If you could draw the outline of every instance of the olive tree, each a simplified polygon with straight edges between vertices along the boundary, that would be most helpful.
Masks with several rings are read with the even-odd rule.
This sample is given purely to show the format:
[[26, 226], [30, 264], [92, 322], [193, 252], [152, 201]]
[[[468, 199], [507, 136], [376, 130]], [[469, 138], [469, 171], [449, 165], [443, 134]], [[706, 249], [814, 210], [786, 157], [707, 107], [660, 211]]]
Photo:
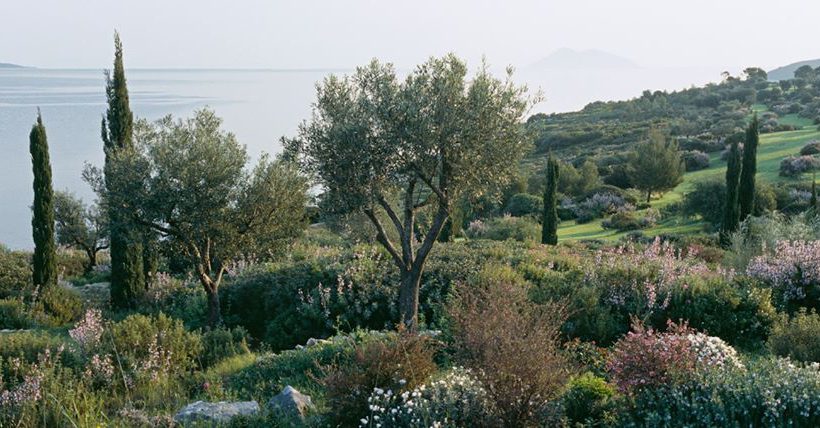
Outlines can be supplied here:
[[[319, 85], [312, 119], [302, 124], [298, 137], [288, 142], [288, 153], [298, 158], [323, 189], [327, 205], [339, 212], [363, 212], [375, 227], [377, 241], [385, 248], [400, 271], [399, 307], [401, 322], [411, 330], [417, 327], [420, 282], [425, 263], [456, 202], [463, 196], [479, 197], [500, 183], [508, 182], [531, 143], [521, 122], [532, 101], [526, 94], [526, 88], [512, 84], [510, 69], [505, 80], [495, 79], [484, 65], [469, 79], [466, 64], [453, 55], [428, 60], [400, 81], [392, 65], [374, 61], [346, 77], [330, 76]], [[420, 209], [429, 210], [431, 220], [422, 224], [415, 216]]]
[[239, 144], [234, 135], [221, 129], [221, 120], [212, 111], [205, 109], [195, 113], [194, 117], [186, 120], [175, 120], [169, 116], [151, 124], [141, 121], [136, 124], [134, 132], [135, 150], [118, 152], [111, 175], [118, 182], [108, 188], [118, 190], [109, 195], [111, 201], [129, 209], [136, 222], [152, 229], [181, 248], [192, 263], [196, 276], [207, 294], [210, 326], [221, 324], [218, 288], [231, 260], [242, 255], [265, 256], [281, 248], [303, 231], [306, 221], [307, 181], [292, 164], [264, 156], [252, 170], [245, 169], [249, 159], [245, 147]]
[[57, 243], [69, 247], [85, 252], [88, 259], [86, 266], [86, 272], [92, 271], [96, 265], [98, 252], [108, 248], [108, 214], [102, 210], [96, 205], [86, 206], [83, 201], [67, 191], [57, 191], [55, 195], [55, 214]]

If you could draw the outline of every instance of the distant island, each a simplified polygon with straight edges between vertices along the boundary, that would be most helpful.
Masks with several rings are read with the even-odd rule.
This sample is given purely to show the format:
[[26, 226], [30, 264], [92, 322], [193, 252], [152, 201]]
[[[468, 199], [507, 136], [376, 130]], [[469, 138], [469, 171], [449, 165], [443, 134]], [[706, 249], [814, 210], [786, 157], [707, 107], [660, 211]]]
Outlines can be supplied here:
[[0, 62], [0, 69], [13, 69], [32, 68], [30, 67], [24, 66], [16, 64]]

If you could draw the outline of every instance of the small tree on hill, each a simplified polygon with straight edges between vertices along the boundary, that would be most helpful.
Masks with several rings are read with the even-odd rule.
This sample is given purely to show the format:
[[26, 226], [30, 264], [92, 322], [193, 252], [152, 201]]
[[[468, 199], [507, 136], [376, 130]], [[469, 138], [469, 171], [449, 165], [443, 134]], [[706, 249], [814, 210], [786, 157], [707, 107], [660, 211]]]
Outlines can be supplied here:
[[62, 245], [74, 248], [84, 252], [88, 258], [85, 272], [91, 272], [96, 266], [98, 252], [108, 248], [108, 214], [95, 205], [86, 207], [82, 200], [70, 193], [58, 191], [55, 195], [55, 211], [57, 242]]
[[759, 129], [757, 116], [756, 113], [746, 131], [745, 143], [743, 148], [741, 174], [739, 180], [738, 198], [739, 208], [739, 217], [741, 222], [751, 215], [754, 209], [755, 183], [757, 148], [759, 144]]
[[30, 131], [30, 151], [34, 178], [33, 183], [34, 199], [32, 207], [32, 228], [33, 240], [35, 245], [32, 260], [33, 283], [35, 287], [40, 287], [44, 290], [57, 285], [58, 277], [56, 258], [56, 251], [54, 213], [54, 198], [52, 184], [52, 174], [46, 132], [41, 116], [38, 111], [37, 120]]
[[629, 178], [633, 185], [638, 189], [647, 193], [646, 202], [649, 203], [653, 192], [664, 192], [672, 189], [682, 182], [685, 166], [680, 154], [677, 143], [672, 140], [668, 140], [660, 130], [655, 129], [650, 131], [648, 139], [638, 144], [630, 157], [628, 168]]
[[720, 233], [720, 238], [721, 244], [725, 247], [731, 244], [731, 235], [739, 228], [740, 216], [738, 200], [739, 181], [742, 167], [740, 150], [737, 141], [731, 145], [727, 160], [726, 183], [726, 199], [724, 207], [724, 216]]
[[[399, 309], [402, 322], [412, 331], [417, 325], [419, 290], [424, 265], [445, 222], [461, 196], [482, 196], [492, 187], [509, 181], [530, 144], [521, 121], [530, 104], [524, 89], [514, 85], [509, 77], [504, 81], [493, 78], [484, 66], [468, 81], [466, 65], [452, 54], [441, 58], [434, 58], [416, 68], [403, 82], [399, 81], [392, 66], [374, 61], [347, 77], [330, 76], [319, 86], [313, 119], [300, 128], [300, 137], [289, 142], [289, 151], [300, 154], [304, 167], [316, 176], [333, 208], [340, 212], [362, 211], [376, 228], [378, 241], [386, 248], [401, 273]], [[417, 222], [416, 212], [424, 207], [430, 209], [432, 221], [426, 225]], [[399, 239], [392, 241], [379, 212], [384, 212]], [[390, 204], [391, 195], [401, 201], [398, 208]]]
[[558, 162], [550, 155], [547, 162], [546, 171], [546, 182], [543, 200], [542, 227], [542, 235], [541, 240], [542, 244], [556, 245], [558, 241], [557, 231], [559, 220], [557, 210], [557, 188], [559, 177], [559, 169]]
[[135, 130], [136, 150], [119, 152], [112, 162], [107, 179], [116, 191], [110, 192], [110, 200], [132, 213], [133, 221], [152, 229], [181, 248], [194, 267], [195, 274], [207, 294], [210, 326], [216, 326], [222, 323], [218, 290], [226, 270], [233, 259], [242, 255], [264, 257], [282, 249], [304, 230], [306, 222], [307, 180], [286, 162], [263, 157], [251, 172], [244, 170], [248, 159], [245, 147], [239, 144], [233, 135], [221, 129], [221, 120], [210, 110], [200, 110], [191, 119], [175, 121], [169, 116], [153, 124], [141, 120]]

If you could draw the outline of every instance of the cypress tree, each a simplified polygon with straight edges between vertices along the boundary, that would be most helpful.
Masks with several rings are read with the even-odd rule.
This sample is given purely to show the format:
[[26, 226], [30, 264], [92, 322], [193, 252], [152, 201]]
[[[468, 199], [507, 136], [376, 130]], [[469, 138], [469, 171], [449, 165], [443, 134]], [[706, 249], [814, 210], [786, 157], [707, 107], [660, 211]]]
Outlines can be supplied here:
[[738, 228], [740, 220], [740, 214], [738, 200], [739, 182], [742, 167], [740, 151], [737, 142], [734, 142], [731, 147], [727, 161], [726, 182], [726, 198], [724, 206], [724, 217], [720, 234], [720, 239], [721, 243], [724, 247], [728, 247], [731, 242], [731, 236]]
[[[143, 255], [143, 236], [131, 221], [128, 213], [121, 207], [109, 206], [110, 233], [111, 281], [111, 292], [112, 304], [116, 307], [129, 307], [133, 305], [136, 298], [145, 287]], [[133, 114], [130, 109], [122, 56], [122, 46], [119, 35], [115, 31], [115, 56], [113, 73], [106, 71], [106, 92], [108, 107], [101, 126], [102, 139], [104, 143], [106, 182], [109, 186], [113, 159], [118, 151], [133, 149]]]
[[546, 184], [543, 199], [542, 228], [542, 236], [541, 240], [542, 244], [556, 245], [558, 241], [557, 231], [559, 220], [557, 212], [557, 188], [559, 176], [559, 169], [558, 162], [550, 155], [547, 162], [546, 171]]
[[739, 214], [740, 221], [744, 221], [754, 211], [755, 181], [757, 148], [759, 144], [759, 128], [757, 115], [755, 114], [746, 131], [746, 135], [743, 153], [743, 158], [738, 192]]
[[54, 199], [52, 184], [52, 174], [46, 132], [39, 110], [37, 120], [30, 133], [30, 150], [34, 175], [33, 186], [34, 194], [32, 223], [33, 239], [35, 244], [32, 262], [33, 272], [33, 284], [40, 287], [43, 291], [57, 285], [56, 245], [55, 234]]
[[817, 198], [816, 179], [816, 174], [817, 173], [813, 172], [811, 190], [810, 209], [816, 213], [818, 200]]

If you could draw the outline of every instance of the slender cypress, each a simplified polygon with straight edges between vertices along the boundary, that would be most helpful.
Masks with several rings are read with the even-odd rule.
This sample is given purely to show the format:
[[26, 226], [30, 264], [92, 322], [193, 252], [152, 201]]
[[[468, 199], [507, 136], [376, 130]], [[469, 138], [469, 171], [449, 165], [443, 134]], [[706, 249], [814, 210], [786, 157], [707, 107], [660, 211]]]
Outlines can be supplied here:
[[[145, 288], [143, 253], [143, 238], [138, 229], [130, 220], [129, 215], [124, 207], [109, 206], [110, 230], [111, 286], [112, 304], [117, 307], [132, 307], [136, 298]], [[104, 143], [106, 183], [110, 186], [112, 169], [112, 163], [117, 152], [133, 149], [133, 114], [130, 109], [128, 91], [125, 77], [122, 54], [122, 46], [119, 35], [115, 31], [115, 56], [113, 73], [106, 71], [106, 92], [108, 107], [102, 122], [102, 138]], [[108, 188], [109, 193], [115, 189]]]
[[746, 131], [746, 135], [743, 153], [743, 159], [739, 184], [738, 197], [740, 221], [744, 221], [747, 217], [753, 213], [754, 207], [756, 165], [757, 149], [759, 142], [759, 127], [757, 115], [755, 114]]
[[33, 272], [33, 284], [44, 290], [57, 285], [57, 277], [54, 205], [54, 195], [52, 185], [52, 174], [46, 132], [39, 110], [37, 120], [30, 133], [30, 151], [34, 175], [33, 186], [34, 194], [32, 224], [33, 240], [35, 245], [32, 262]]
[[734, 142], [731, 147], [727, 161], [726, 182], [726, 198], [724, 208], [724, 217], [720, 234], [720, 239], [721, 243], [724, 247], [728, 247], [731, 242], [731, 236], [738, 228], [740, 220], [740, 214], [738, 202], [739, 178], [740, 180], [742, 166], [740, 153], [738, 143]]
[[558, 163], [550, 153], [547, 163], [546, 170], [546, 184], [543, 198], [542, 229], [542, 236], [541, 240], [542, 244], [556, 245], [558, 241], [557, 231], [559, 220], [557, 212], [557, 188], [559, 176], [559, 168]]
[[816, 212], [818, 202], [816, 184], [816, 174], [817, 173], [813, 172], [812, 179], [811, 191], [810, 208], [812, 211]]

